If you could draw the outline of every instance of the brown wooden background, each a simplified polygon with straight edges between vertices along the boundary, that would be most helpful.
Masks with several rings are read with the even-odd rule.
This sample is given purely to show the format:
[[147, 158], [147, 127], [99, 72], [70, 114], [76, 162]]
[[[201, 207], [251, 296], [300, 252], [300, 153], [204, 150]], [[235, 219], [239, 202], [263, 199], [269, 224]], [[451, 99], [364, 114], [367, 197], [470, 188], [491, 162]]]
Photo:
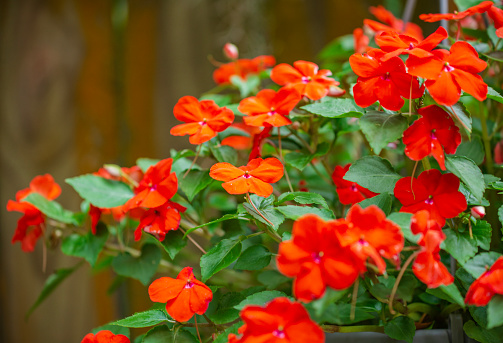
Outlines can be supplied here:
[[[59, 0], [2, 0], [0, 6], [0, 200], [2, 207], [36, 175], [50, 172], [63, 187], [63, 195], [58, 199], [71, 209], [78, 209], [78, 200], [72, 190], [63, 183], [65, 178], [97, 170], [104, 163], [118, 163], [128, 167], [139, 157], [166, 157], [171, 148], [189, 144], [185, 137], [173, 139], [168, 130], [175, 124], [171, 109], [182, 95], [198, 95], [214, 86], [210, 77], [214, 68], [207, 60], [209, 54], [222, 61], [221, 47], [228, 41], [238, 44], [242, 57], [253, 57], [260, 54], [274, 54], [279, 62], [290, 63], [298, 59], [313, 60], [322, 47], [335, 37], [352, 32], [368, 15], [367, 8], [382, 2], [374, 0]], [[92, 328], [151, 306], [145, 291], [138, 282], [131, 282], [121, 295], [130, 299], [128, 304], [105, 295], [113, 276], [106, 273], [92, 275], [87, 265], [63, 283], [58, 291], [47, 299], [26, 323], [23, 317], [37, 297], [48, 275], [55, 269], [72, 266], [78, 261], [55, 251], [49, 252], [47, 274], [42, 273], [41, 245], [31, 254], [22, 253], [19, 245], [10, 243], [19, 215], [1, 210], [0, 215], [0, 342], [79, 342]], [[437, 12], [436, 0], [420, 1], [419, 6], [429, 12]]]

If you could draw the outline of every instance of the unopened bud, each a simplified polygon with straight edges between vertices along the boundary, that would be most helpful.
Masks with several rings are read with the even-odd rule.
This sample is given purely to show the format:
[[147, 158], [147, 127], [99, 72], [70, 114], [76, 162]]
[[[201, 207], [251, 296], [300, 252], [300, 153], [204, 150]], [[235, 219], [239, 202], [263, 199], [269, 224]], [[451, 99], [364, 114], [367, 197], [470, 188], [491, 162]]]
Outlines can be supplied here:
[[110, 164], [106, 164], [105, 163], [104, 168], [111, 176], [116, 177], [120, 177], [121, 175], [121, 169], [118, 165]]
[[296, 121], [292, 123], [291, 128], [294, 130], [299, 130], [301, 126], [301, 124], [297, 121]]
[[485, 215], [486, 214], [485, 209], [483, 206], [475, 206], [471, 208], [471, 214], [474, 218], [478, 219], [482, 219]]
[[223, 48], [224, 55], [229, 59], [231, 60], [235, 60], [238, 59], [238, 55], [239, 55], [238, 49], [235, 45], [230, 43], [226, 43]]
[[339, 97], [343, 96], [346, 92], [345, 90], [337, 86], [332, 85], [332, 86], [329, 87], [329, 91], [327, 95], [331, 97]]

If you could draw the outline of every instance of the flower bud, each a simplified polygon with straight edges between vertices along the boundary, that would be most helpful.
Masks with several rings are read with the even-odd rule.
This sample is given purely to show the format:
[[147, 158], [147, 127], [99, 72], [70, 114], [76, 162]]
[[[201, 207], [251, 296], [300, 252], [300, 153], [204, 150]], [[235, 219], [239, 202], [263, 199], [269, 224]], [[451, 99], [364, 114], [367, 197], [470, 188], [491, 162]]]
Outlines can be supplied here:
[[341, 88], [334, 85], [332, 85], [329, 87], [329, 91], [327, 95], [331, 97], [339, 97], [343, 96], [346, 92], [345, 90]]
[[485, 208], [482, 206], [475, 206], [471, 208], [471, 214], [474, 218], [478, 219], [482, 219], [485, 215]]
[[104, 168], [112, 177], [120, 177], [121, 173], [121, 169], [118, 165], [110, 164], [106, 164], [105, 163]]
[[238, 49], [235, 45], [230, 43], [226, 43], [223, 48], [224, 55], [229, 59], [231, 60], [235, 60], [237, 59], [239, 54]]

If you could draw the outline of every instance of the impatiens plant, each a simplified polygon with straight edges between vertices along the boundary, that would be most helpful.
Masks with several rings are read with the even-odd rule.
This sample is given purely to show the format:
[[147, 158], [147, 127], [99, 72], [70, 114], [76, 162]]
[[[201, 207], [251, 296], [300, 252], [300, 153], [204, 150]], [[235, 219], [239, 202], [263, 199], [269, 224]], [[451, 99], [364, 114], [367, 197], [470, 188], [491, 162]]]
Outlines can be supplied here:
[[[93, 173], [65, 180], [83, 199], [80, 213], [69, 211], [55, 200], [62, 191], [50, 175], [37, 176], [6, 205], [8, 210], [22, 213], [12, 239], [27, 253], [34, 250], [37, 243], [85, 260], [96, 270], [110, 267], [117, 276], [116, 285], [130, 277], [142, 283], [153, 305], [85, 336], [82, 342], [129, 342], [129, 328], [144, 328], [134, 342], [325, 342], [331, 332], [377, 331], [410, 343], [418, 331], [451, 327], [454, 314], [463, 318], [465, 335], [484, 343], [500, 342], [503, 335], [503, 251], [502, 246], [503, 194], [503, 97], [502, 46], [503, 8], [491, 1], [458, 1], [460, 12], [422, 15], [425, 21], [448, 20], [455, 24], [447, 29], [439, 27], [425, 39], [420, 27], [397, 18], [381, 6], [370, 10], [379, 21], [368, 20], [351, 35], [339, 38], [322, 51], [318, 64], [308, 61], [278, 64], [272, 55], [240, 60], [237, 48], [228, 43], [223, 50], [230, 63], [220, 64], [212, 78], [220, 86], [198, 98], [184, 95], [174, 107], [173, 116], [184, 123], [165, 129], [175, 136], [187, 136], [194, 149], [174, 150], [162, 160], [142, 158], [129, 168], [108, 164]], [[80, 261], [75, 267], [59, 270], [51, 275], [30, 313], [67, 277], [81, 265]], [[477, 28], [463, 26], [466, 17], [476, 18]], [[355, 41], [354, 50], [345, 43]]]

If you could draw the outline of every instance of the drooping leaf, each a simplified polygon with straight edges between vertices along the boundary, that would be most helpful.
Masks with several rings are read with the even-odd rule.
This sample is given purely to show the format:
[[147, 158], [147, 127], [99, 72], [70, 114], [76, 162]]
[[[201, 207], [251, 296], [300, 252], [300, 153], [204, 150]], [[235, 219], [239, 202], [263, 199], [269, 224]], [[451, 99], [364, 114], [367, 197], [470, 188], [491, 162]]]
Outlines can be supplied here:
[[485, 189], [485, 185], [484, 178], [482, 173], [476, 164], [471, 160], [465, 157], [461, 156], [446, 156], [446, 168], [451, 172], [461, 179], [471, 192], [478, 200], [482, 199]]
[[314, 214], [318, 216], [324, 220], [330, 220], [335, 219], [335, 216], [331, 210], [327, 209], [322, 209], [314, 207], [304, 206], [287, 205], [285, 206], [279, 206], [275, 209], [289, 219], [296, 220], [301, 217], [307, 214]]
[[233, 269], [242, 270], [259, 270], [264, 268], [269, 265], [272, 255], [268, 248], [263, 245], [253, 245], [246, 249], [241, 255], [236, 262]]
[[383, 192], [393, 193], [396, 182], [402, 177], [395, 172], [395, 171], [388, 160], [375, 156], [365, 156], [352, 164], [344, 177], [345, 180], [355, 182], [361, 186], [366, 188], [376, 193], [385, 193]]
[[468, 230], [464, 231], [462, 233], [452, 229], [445, 229], [444, 232], [447, 238], [442, 242], [441, 247], [451, 254], [460, 264], [464, 264], [477, 253], [478, 249], [475, 239], [470, 238]]
[[488, 305], [487, 310], [487, 317], [488, 323], [487, 328], [490, 329], [503, 325], [503, 295], [495, 295], [491, 300]]
[[387, 146], [388, 143], [393, 142], [401, 138], [403, 133], [408, 126], [408, 123], [406, 118], [400, 114], [391, 114], [383, 112], [371, 111], [363, 115], [359, 120], [360, 127], [371, 147], [376, 155], [379, 155], [382, 149]]
[[460, 123], [460, 125], [464, 130], [469, 137], [470, 137], [472, 130], [472, 122], [471, 115], [466, 108], [461, 102], [457, 103], [451, 107], [446, 109], [451, 115], [455, 121], [456, 122]]
[[400, 340], [404, 340], [409, 343], [412, 343], [415, 333], [416, 328], [415, 327], [414, 320], [405, 316], [398, 316], [385, 324], [384, 329], [385, 334], [394, 339]]
[[329, 118], [337, 118], [354, 117], [358, 118], [362, 116], [364, 112], [364, 110], [355, 104], [354, 99], [344, 98], [328, 98], [321, 102], [311, 104], [303, 106], [300, 108], [314, 114]]
[[147, 286], [156, 272], [162, 256], [161, 252], [157, 246], [152, 244], [145, 244], [141, 250], [141, 255], [138, 257], [134, 257], [128, 253], [123, 253], [115, 257], [112, 263], [112, 266], [115, 272], [120, 275], [133, 278], [139, 280], [143, 285]]
[[366, 199], [362, 200], [359, 204], [362, 208], [365, 208], [371, 205], [375, 205], [377, 206], [387, 215], [391, 212], [392, 200], [391, 195], [387, 193], [383, 193], [376, 196]]
[[134, 328], [140, 328], [154, 326], [166, 321], [173, 320], [169, 318], [165, 311], [161, 310], [147, 310], [147, 311], [136, 313], [130, 316], [112, 323], [111, 324], [125, 327]]
[[65, 182], [71, 185], [81, 197], [97, 207], [104, 208], [111, 208], [123, 205], [135, 195], [129, 186], [123, 182], [119, 181], [106, 179], [96, 175], [88, 174], [80, 176], [66, 179]]
[[270, 291], [265, 291], [253, 294], [249, 296], [244, 300], [234, 307], [234, 308], [238, 310], [242, 310], [246, 305], [254, 305], [263, 306], [272, 300], [279, 297], [286, 297], [286, 294], [282, 292], [275, 290]]
[[465, 307], [464, 299], [459, 290], [454, 283], [447, 286], [443, 285], [436, 288], [427, 288], [426, 292], [435, 296], [441, 299], [447, 300], [452, 303], [456, 303], [463, 308]]
[[58, 202], [49, 200], [42, 195], [38, 193], [31, 193], [24, 198], [23, 197], [23, 201], [31, 204], [39, 210], [48, 217], [57, 221], [64, 223], [73, 225], [78, 226], [82, 224], [84, 218], [83, 218], [77, 214], [67, 210], [62, 207]]
[[187, 245], [187, 241], [184, 237], [184, 235], [181, 231], [177, 230], [171, 230], [166, 234], [165, 239], [161, 242], [155, 239], [164, 249], [167, 252], [171, 259], [174, 259], [181, 249]]
[[503, 103], [503, 96], [495, 90], [493, 88], [489, 87], [488, 86], [488, 90], [487, 97], [498, 102]]
[[241, 252], [242, 245], [240, 239], [224, 239], [202, 256], [200, 262], [202, 278], [202, 281], [205, 282], [212, 276], [224, 268], [228, 266], [238, 258]]
[[63, 281], [82, 265], [82, 262], [79, 262], [78, 264], [71, 268], [60, 269], [56, 271], [48, 277], [40, 294], [34, 304], [30, 308], [28, 312], [26, 313], [25, 318], [27, 319], [33, 312]]
[[187, 197], [189, 201], [192, 201], [195, 196], [202, 190], [206, 188], [213, 180], [209, 175], [209, 171], [199, 170], [191, 170], [186, 176], [179, 181], [180, 187]]
[[323, 196], [317, 193], [303, 192], [287, 192], [280, 195], [278, 199], [274, 204], [276, 206], [280, 205], [288, 201], [294, 201], [300, 204], [314, 204], [321, 205], [323, 208], [328, 209], [327, 203]]
[[97, 227], [96, 235], [93, 235], [91, 231], [85, 235], [73, 234], [65, 238], [62, 243], [61, 249], [64, 254], [71, 256], [81, 257], [88, 261], [90, 265], [94, 267], [98, 257], [104, 246], [108, 238], [108, 231], [105, 225], [99, 223]]

